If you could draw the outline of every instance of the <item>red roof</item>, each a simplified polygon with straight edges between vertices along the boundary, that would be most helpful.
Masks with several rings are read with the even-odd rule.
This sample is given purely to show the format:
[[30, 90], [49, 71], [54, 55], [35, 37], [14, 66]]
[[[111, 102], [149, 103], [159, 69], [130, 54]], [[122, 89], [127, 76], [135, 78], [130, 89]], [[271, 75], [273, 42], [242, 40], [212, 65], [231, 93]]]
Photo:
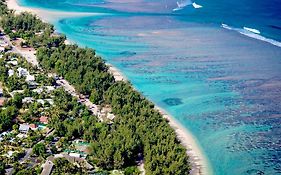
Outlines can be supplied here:
[[48, 123], [48, 117], [44, 116], [41, 116], [39, 120], [41, 123]]
[[31, 129], [32, 127], [33, 129], [37, 128], [36, 124], [31, 124], [29, 125]]

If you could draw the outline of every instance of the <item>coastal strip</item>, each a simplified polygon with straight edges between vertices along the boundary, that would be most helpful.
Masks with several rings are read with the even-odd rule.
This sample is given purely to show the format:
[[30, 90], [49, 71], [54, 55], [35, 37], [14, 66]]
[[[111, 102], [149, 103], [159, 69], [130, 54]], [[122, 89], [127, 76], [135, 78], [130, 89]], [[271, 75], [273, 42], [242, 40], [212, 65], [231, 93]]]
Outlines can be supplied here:
[[186, 129], [171, 115], [166, 111], [158, 106], [154, 108], [159, 111], [162, 116], [169, 121], [169, 125], [174, 129], [178, 138], [183, 146], [187, 149], [187, 153], [189, 157], [189, 160], [192, 166], [192, 168], [190, 174], [193, 175], [209, 175], [213, 174], [208, 163], [207, 159], [202, 152], [202, 151], [199, 146], [191, 132]]
[[[179, 140], [181, 141], [182, 145], [186, 147], [190, 162], [192, 166], [191, 175], [203, 175], [212, 174], [208, 165], [207, 160], [203, 154], [194, 137], [191, 133], [180, 124], [170, 115], [166, 111], [159, 107], [155, 107], [161, 114], [164, 118], [168, 120], [170, 125], [175, 131]], [[26, 11], [34, 14], [41, 18], [43, 21], [52, 22], [56, 18], [62, 18], [82, 16], [88, 16], [99, 15], [96, 13], [85, 13], [71, 12], [51, 11], [34, 8], [28, 8], [20, 6], [17, 2], [17, 0], [7, 0], [7, 5], [9, 9], [13, 9], [16, 13], [20, 13]], [[121, 71], [109, 64], [107, 64], [109, 67], [109, 72], [111, 72], [117, 81], [127, 81], [127, 79], [121, 72]]]
[[7, 4], [7, 7], [12, 10], [15, 10], [15, 13], [18, 14], [22, 12], [28, 12], [38, 16], [42, 21], [51, 23], [57, 21], [55, 20], [71, 17], [82, 17], [91, 16], [104, 15], [101, 13], [95, 13], [77, 12], [66, 12], [54, 10], [51, 11], [43, 9], [35, 8], [29, 8], [18, 5], [20, 4], [16, 1], [18, 0], [6, 0]]

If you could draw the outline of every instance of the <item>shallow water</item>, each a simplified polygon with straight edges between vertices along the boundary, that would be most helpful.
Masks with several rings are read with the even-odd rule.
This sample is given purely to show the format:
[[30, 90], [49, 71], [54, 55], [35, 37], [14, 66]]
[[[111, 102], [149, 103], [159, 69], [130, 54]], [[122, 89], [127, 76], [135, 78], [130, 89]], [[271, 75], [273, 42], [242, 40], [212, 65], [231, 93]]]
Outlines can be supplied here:
[[[194, 134], [207, 157], [215, 174], [281, 174], [281, 168], [281, 75], [281, 49], [271, 44], [242, 35], [236, 31], [228, 30], [220, 27], [221, 22], [240, 28], [247, 26], [260, 30], [263, 36], [270, 37], [278, 41], [280, 37], [278, 29], [271, 32], [273, 26], [278, 26], [280, 19], [278, 7], [270, 3], [278, 3], [277, 1], [269, 3], [258, 2], [255, 7], [251, 6], [254, 2], [250, 1], [237, 2], [229, 2], [225, 3], [217, 1], [213, 2], [208, 1], [196, 2], [204, 7], [197, 13], [190, 6], [174, 15], [171, 11], [175, 6], [175, 0], [155, 1], [127, 0], [120, 3], [116, 0], [111, 0], [111, 3], [104, 3], [100, 1], [79, 1], [75, 0], [61, 1], [50, 4], [51, 0], [43, 1], [23, 0], [24, 5], [66, 10], [79, 6], [78, 11], [92, 11], [111, 12], [107, 15], [79, 18], [60, 19], [55, 25], [58, 30], [66, 34], [68, 38], [83, 46], [92, 47], [110, 63], [119, 68], [129, 79], [136, 88], [151, 100], [174, 116], [177, 120]], [[251, 20], [242, 18], [246, 10], [253, 12], [260, 10], [256, 17]], [[231, 7], [232, 11], [240, 15], [231, 18], [229, 8], [225, 7]], [[226, 8], [220, 15], [215, 15], [212, 10], [220, 10]], [[269, 14], [259, 7], [267, 7], [273, 11]], [[243, 6], [240, 10], [235, 9], [235, 5], [239, 7]], [[208, 14], [202, 18], [202, 13]], [[239, 23], [234, 21], [239, 18]], [[158, 5], [164, 2], [167, 4]], [[275, 15], [276, 18], [269, 18]]]

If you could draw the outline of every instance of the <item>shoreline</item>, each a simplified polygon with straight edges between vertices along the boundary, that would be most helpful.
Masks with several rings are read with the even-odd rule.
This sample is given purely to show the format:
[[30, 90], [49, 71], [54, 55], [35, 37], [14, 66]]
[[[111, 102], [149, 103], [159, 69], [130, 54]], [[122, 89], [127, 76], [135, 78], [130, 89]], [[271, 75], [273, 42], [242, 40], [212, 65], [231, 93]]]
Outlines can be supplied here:
[[117, 81], [128, 81], [127, 77], [125, 76], [124, 75], [118, 68], [113, 66], [112, 64], [106, 63], [104, 63], [108, 66], [108, 70], [114, 77], [116, 82]]
[[77, 12], [67, 12], [55, 10], [50, 11], [48, 10], [36, 8], [31, 8], [33, 7], [28, 8], [26, 7], [20, 6], [17, 0], [6, 0], [7, 7], [12, 10], [15, 10], [15, 13], [18, 14], [22, 12], [28, 12], [33, 14], [39, 17], [42, 21], [51, 23], [56, 21], [59, 19], [71, 17], [81, 17], [92, 16], [101, 15], [101, 13], [95, 13]]
[[207, 159], [202, 152], [201, 148], [200, 147], [192, 133], [187, 129], [182, 126], [175, 118], [165, 110], [159, 106], [155, 105], [155, 109], [158, 110], [163, 117], [164, 119], [168, 120], [169, 124], [175, 132], [177, 136], [177, 137], [181, 143], [186, 149], [187, 154], [189, 157], [190, 164], [192, 165], [190, 173], [190, 175], [212, 175], [212, 171], [211, 170]]
[[[190, 131], [182, 126], [179, 122], [163, 109], [155, 104], [155, 109], [159, 111], [162, 116], [169, 121], [169, 125], [173, 128], [178, 138], [182, 145], [186, 148], [190, 163], [192, 167], [190, 173], [192, 175], [206, 175], [213, 174], [208, 163], [207, 158], [203, 155], [202, 151], [195, 138]], [[15, 10], [15, 13], [19, 13], [27, 11], [28, 12], [38, 16], [42, 21], [47, 22], [53, 22], [58, 20], [58, 18], [76, 17], [83, 16], [90, 16], [99, 15], [100, 13], [67, 12], [57, 11], [56, 10], [52, 11], [44, 10], [45, 9], [31, 8], [23, 7], [18, 4], [17, 0], [7, 0], [7, 5], [9, 9]], [[106, 64], [109, 68], [108, 71], [112, 73], [116, 81], [128, 81], [127, 77], [117, 68], [107, 62]]]

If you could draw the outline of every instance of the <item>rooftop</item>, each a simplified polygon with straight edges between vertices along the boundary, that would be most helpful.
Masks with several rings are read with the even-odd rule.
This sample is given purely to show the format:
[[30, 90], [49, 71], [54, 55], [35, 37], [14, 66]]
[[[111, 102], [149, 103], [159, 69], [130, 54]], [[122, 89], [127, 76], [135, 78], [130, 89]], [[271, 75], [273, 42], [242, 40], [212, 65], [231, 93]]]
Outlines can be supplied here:
[[20, 124], [19, 129], [19, 131], [24, 132], [28, 132], [30, 127], [28, 124]]

